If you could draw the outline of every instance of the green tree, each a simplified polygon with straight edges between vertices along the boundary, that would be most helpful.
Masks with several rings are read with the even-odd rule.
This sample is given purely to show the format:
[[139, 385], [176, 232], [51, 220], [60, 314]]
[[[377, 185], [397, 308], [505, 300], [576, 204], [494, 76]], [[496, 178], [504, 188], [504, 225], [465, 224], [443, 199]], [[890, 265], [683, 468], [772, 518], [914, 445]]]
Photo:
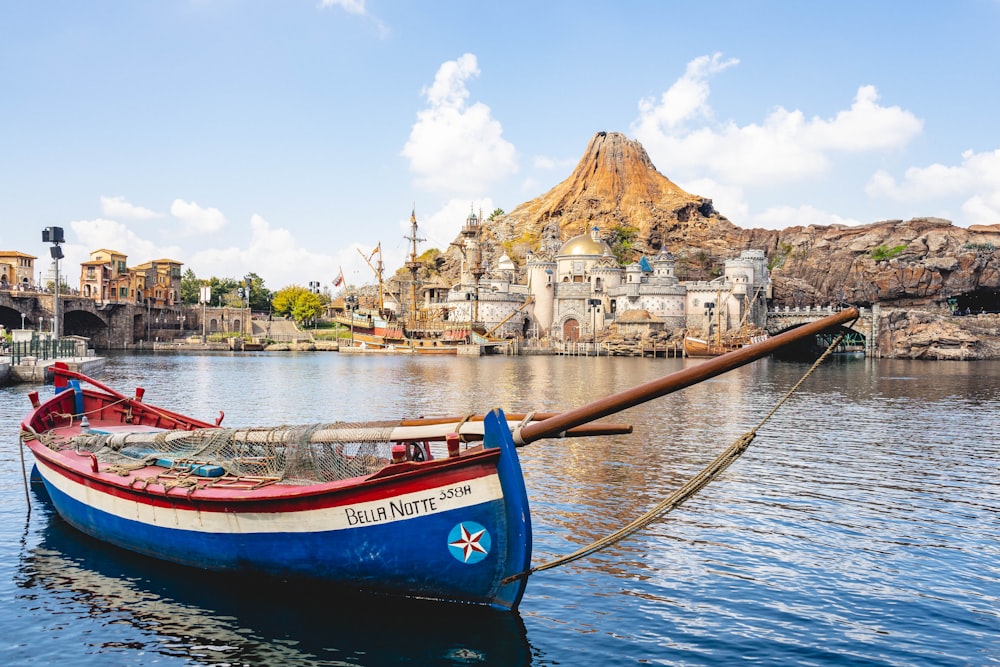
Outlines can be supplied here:
[[639, 230], [635, 227], [623, 224], [612, 226], [610, 233], [609, 245], [619, 264], [623, 266], [633, 261], [634, 257], [634, 243], [638, 235]]
[[276, 314], [289, 316], [299, 324], [313, 321], [322, 314], [323, 306], [320, 296], [299, 285], [291, 285], [276, 292], [271, 303]]
[[180, 293], [182, 305], [196, 305], [199, 301], [200, 290], [204, 281], [198, 279], [192, 269], [188, 268], [184, 272], [181, 279]]
[[210, 289], [211, 297], [209, 305], [219, 307], [223, 306], [238, 307], [242, 305], [241, 301], [237, 293], [237, 289], [240, 285], [239, 281], [231, 278], [220, 278], [213, 276], [206, 282]]
[[270, 310], [272, 306], [273, 293], [265, 287], [263, 278], [253, 272], [249, 272], [246, 277], [250, 279], [250, 306], [251, 310], [261, 312]]

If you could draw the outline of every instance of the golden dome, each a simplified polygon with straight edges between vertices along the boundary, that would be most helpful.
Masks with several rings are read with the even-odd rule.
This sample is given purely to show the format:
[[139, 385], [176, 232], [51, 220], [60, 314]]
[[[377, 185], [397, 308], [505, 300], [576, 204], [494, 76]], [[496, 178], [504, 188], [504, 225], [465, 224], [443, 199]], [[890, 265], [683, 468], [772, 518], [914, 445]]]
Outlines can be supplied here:
[[611, 251], [607, 243], [592, 238], [591, 234], [582, 234], [566, 241], [560, 249], [558, 255], [562, 256], [571, 255], [577, 255], [600, 256], [604, 255], [606, 250], [609, 254]]

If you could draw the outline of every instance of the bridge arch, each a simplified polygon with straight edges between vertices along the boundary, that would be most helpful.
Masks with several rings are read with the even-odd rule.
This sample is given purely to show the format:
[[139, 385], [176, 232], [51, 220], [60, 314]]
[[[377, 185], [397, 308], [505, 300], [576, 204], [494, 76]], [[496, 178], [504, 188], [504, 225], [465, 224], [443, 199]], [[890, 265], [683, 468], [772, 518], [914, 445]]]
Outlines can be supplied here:
[[108, 326], [102, 318], [95, 313], [88, 310], [78, 309], [66, 310], [63, 315], [62, 334], [84, 337], [92, 340], [97, 339], [106, 339]]
[[[37, 323], [37, 318], [33, 316], [33, 310], [28, 310], [27, 312], [4, 305], [0, 305], [0, 324], [9, 332], [15, 329], [28, 328], [36, 328]], [[24, 318], [21, 317], [24, 313]]]
[[[809, 360], [814, 359], [828, 348], [831, 343], [842, 333], [844, 338], [835, 350], [833, 354], [848, 354], [855, 355], [864, 354], [867, 350], [867, 339], [864, 333], [854, 328], [841, 325], [834, 329], [790, 344], [774, 352], [773, 356], [780, 359]], [[798, 328], [805, 323], [799, 323], [785, 328], [780, 331], [772, 332], [772, 336], [778, 334]]]

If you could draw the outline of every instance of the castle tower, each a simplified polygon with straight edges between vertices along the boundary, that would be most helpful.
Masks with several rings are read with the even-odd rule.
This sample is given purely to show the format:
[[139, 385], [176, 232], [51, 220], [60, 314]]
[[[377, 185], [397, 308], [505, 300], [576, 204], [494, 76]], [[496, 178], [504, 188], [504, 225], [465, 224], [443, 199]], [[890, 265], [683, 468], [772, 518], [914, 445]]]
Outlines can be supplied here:
[[535, 254], [529, 252], [526, 256], [526, 268], [529, 294], [533, 301], [533, 305], [529, 308], [531, 316], [538, 328], [538, 336], [544, 336], [549, 335], [553, 320], [554, 306], [554, 289], [553, 282], [557, 265], [551, 256], [543, 252]]

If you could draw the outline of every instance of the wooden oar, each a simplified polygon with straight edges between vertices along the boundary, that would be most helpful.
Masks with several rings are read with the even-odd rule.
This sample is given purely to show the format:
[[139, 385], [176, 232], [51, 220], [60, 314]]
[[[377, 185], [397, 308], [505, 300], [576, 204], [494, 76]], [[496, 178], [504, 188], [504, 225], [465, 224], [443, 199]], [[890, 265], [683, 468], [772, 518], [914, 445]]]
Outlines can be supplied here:
[[537, 440], [551, 437], [573, 428], [668, 394], [719, 375], [762, 358], [783, 347], [858, 318], [860, 312], [855, 308], [849, 308], [840, 312], [801, 326], [760, 342], [711, 359], [705, 362], [670, 374], [663, 377], [606, 397], [580, 407], [516, 429], [513, 434], [516, 445], [521, 446]]

